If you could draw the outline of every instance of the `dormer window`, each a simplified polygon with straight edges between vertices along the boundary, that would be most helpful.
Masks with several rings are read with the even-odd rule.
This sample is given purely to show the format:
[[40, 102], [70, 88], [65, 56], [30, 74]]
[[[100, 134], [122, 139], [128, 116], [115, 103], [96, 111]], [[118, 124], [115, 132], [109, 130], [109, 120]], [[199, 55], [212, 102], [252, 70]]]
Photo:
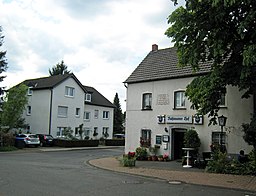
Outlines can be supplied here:
[[32, 93], [32, 87], [28, 87], [27, 95], [30, 95], [31, 97]]
[[87, 93], [85, 95], [85, 101], [90, 102], [91, 102], [91, 94]]

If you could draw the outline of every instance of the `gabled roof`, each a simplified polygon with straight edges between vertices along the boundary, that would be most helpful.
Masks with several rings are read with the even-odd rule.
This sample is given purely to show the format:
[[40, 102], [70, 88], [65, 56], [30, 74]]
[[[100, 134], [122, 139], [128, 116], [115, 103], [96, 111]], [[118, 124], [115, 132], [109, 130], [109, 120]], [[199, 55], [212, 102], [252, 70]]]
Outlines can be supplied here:
[[33, 79], [29, 79], [22, 82], [22, 84], [24, 84], [28, 86], [28, 87], [32, 87], [33, 90], [48, 89], [50, 89], [56, 86], [64, 81], [69, 78], [73, 78], [84, 91], [83, 85], [80, 82], [75, 76], [73, 73], [71, 74], [57, 75], [46, 77], [39, 78]]
[[85, 101], [86, 104], [93, 105], [101, 106], [106, 107], [110, 107], [115, 108], [115, 106], [107, 99], [100, 93], [94, 88], [89, 86], [84, 86], [84, 88], [87, 92], [91, 94], [91, 102]]
[[176, 78], [189, 77], [197, 75], [204, 74], [210, 71], [211, 66], [207, 63], [200, 63], [199, 67], [201, 67], [199, 71], [195, 73], [190, 66], [183, 67], [179, 67], [177, 66], [178, 62], [177, 52], [176, 48], [172, 47], [173, 48], [159, 49], [150, 51], [149, 53], [132, 73], [126, 80], [124, 83], [134, 83], [152, 81], [158, 80], [162, 80]]

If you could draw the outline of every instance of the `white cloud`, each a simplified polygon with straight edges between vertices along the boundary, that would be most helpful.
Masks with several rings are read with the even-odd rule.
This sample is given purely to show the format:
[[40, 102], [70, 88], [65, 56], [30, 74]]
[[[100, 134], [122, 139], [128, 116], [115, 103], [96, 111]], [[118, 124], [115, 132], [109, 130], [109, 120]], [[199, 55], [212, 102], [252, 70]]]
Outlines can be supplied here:
[[145, 56], [151, 49], [152, 44], [159, 44], [159, 48], [163, 48], [171, 46], [171, 40], [164, 35], [165, 30], [168, 28], [167, 21], [168, 16], [174, 8], [173, 3], [168, 0], [96, 0], [98, 1], [91, 0], [85, 1], [73, 0], [0, 0], [0, 11], [1, 25], [5, 36], [4, 43], [4, 47], [7, 51], [8, 65], [7, 77], [1, 84], [10, 87], [26, 79], [47, 76], [49, 68], [55, 65], [62, 60], [84, 85], [89, 85], [94, 87], [112, 102], [117, 91], [123, 110], [125, 109], [125, 95], [126, 89], [122, 83], [138, 65]]

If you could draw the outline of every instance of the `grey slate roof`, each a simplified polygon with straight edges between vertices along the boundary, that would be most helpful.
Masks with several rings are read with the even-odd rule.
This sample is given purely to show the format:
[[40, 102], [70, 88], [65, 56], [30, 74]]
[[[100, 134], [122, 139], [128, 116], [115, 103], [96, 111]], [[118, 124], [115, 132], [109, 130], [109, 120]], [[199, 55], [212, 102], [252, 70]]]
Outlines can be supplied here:
[[210, 67], [209, 63], [201, 63], [199, 67], [200, 67], [200, 70], [196, 73], [194, 73], [191, 67], [191, 66], [182, 67], [182, 68], [177, 66], [178, 62], [177, 51], [176, 53], [176, 48], [173, 47], [171, 48], [162, 49], [154, 51], [150, 51], [149, 53], [132, 73], [125, 81], [124, 83], [134, 83], [152, 81], [170, 79], [175, 78], [188, 77], [196, 75], [203, 74], [209, 72], [211, 67]]
[[33, 79], [29, 79], [22, 82], [24, 84], [30, 87], [32, 87], [33, 90], [46, 89], [50, 89], [56, 86], [68, 78], [71, 77], [80, 85], [83, 90], [83, 87], [81, 83], [79, 81], [75, 76], [74, 74], [65, 74], [63, 75], [58, 75], [46, 77], [39, 78]]
[[65, 75], [60, 75], [45, 77], [33, 79], [29, 79], [22, 82], [22, 84], [24, 84], [30, 87], [34, 90], [51, 89], [70, 77], [72, 77], [84, 91], [86, 94], [87, 92], [92, 94], [92, 102], [84, 102], [87, 104], [114, 108], [115, 106], [107, 99], [95, 89], [92, 87], [87, 86], [83, 86], [80, 82], [75, 76], [74, 74], [63, 74]]
[[89, 93], [91, 93], [91, 102], [86, 101], [85, 103], [91, 105], [95, 105], [99, 106], [110, 107], [115, 108], [115, 106], [107, 99], [100, 93], [94, 88], [89, 86], [84, 86], [84, 89]]

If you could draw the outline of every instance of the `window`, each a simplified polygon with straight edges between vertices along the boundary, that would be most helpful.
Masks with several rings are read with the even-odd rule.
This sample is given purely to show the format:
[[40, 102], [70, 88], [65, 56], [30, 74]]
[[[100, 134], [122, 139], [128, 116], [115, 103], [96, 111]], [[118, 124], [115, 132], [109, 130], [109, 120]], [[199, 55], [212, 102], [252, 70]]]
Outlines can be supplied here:
[[220, 106], [226, 106], [226, 99], [225, 98], [226, 94], [222, 93], [221, 95], [220, 102]]
[[87, 93], [85, 95], [85, 101], [90, 102], [91, 102], [91, 94]]
[[31, 106], [27, 106], [27, 115], [31, 115]]
[[72, 97], [74, 97], [75, 89], [71, 87], [67, 87], [66, 85], [65, 90], [65, 96]]
[[177, 91], [175, 92], [174, 93], [174, 108], [177, 109], [181, 108], [185, 108], [185, 91]]
[[90, 135], [91, 129], [89, 127], [85, 127], [85, 129], [84, 134], [86, 138], [86, 136], [90, 137]]
[[80, 115], [80, 108], [76, 108], [75, 114], [78, 118]]
[[94, 136], [95, 138], [98, 134], [98, 127], [94, 127], [93, 137]]
[[109, 132], [108, 134], [109, 127], [103, 127], [102, 135], [104, 138], [108, 138], [109, 136]]
[[151, 130], [147, 129], [142, 129], [141, 132], [140, 143], [141, 147], [150, 147], [151, 145]]
[[84, 115], [84, 120], [85, 120], [89, 121], [90, 119], [90, 112], [86, 112], [85, 110]]
[[[221, 132], [212, 132], [212, 144], [215, 145], [220, 145], [221, 143], [221, 136]], [[226, 143], [226, 134], [224, 131], [222, 134], [223, 134], [222, 137], [222, 144], [225, 145]]]
[[63, 137], [64, 136], [63, 132], [64, 134], [64, 129], [67, 127], [57, 127], [58, 130], [57, 131], [56, 136], [59, 137]]
[[94, 118], [97, 119], [98, 119], [99, 111], [100, 110], [95, 110], [94, 113]]
[[75, 136], [78, 136], [79, 134], [79, 127], [75, 127]]
[[143, 110], [147, 110], [152, 109], [152, 93], [145, 93], [144, 95], [143, 93], [142, 108]]
[[28, 87], [27, 95], [32, 95], [32, 87]]
[[103, 111], [103, 119], [109, 119], [109, 111]]
[[67, 117], [68, 111], [68, 107], [62, 106], [58, 106], [58, 117]]

